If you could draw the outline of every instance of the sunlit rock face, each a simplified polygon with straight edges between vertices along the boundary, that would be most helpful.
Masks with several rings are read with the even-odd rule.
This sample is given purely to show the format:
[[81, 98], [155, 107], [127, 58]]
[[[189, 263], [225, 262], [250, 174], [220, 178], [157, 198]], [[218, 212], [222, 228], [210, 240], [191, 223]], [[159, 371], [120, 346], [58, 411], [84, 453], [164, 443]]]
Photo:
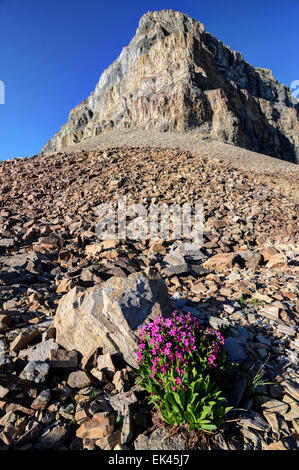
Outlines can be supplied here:
[[283, 159], [298, 162], [299, 133], [298, 106], [292, 99], [290, 89], [276, 80], [270, 70], [255, 67], [244, 61], [242, 54], [232, 50], [206, 31], [203, 24], [182, 13], [171, 10], [147, 12], [141, 19], [135, 35], [128, 46], [124, 47], [119, 57], [103, 72], [95, 89], [90, 96], [71, 111], [67, 122], [43, 148], [43, 152], [52, 152], [113, 129], [154, 129], [160, 131], [196, 132], [201, 137], [208, 137]]

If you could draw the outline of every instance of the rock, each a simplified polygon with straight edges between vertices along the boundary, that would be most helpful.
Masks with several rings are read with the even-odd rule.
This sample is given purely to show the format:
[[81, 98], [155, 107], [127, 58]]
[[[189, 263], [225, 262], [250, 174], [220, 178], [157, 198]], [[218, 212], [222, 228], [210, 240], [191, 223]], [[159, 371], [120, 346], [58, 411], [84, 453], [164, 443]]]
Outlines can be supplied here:
[[128, 392], [120, 393], [115, 394], [117, 395], [110, 396], [109, 401], [110, 404], [113, 409], [120, 412], [124, 415], [128, 412], [128, 409], [131, 404], [136, 403], [137, 399], [135, 394], [131, 391]]
[[139, 434], [137, 438], [136, 438], [134, 442], [134, 446], [135, 450], [149, 450], [149, 437], [142, 434]]
[[238, 254], [242, 258], [244, 259], [246, 267], [249, 269], [257, 269], [258, 266], [261, 265], [262, 261], [262, 255], [259, 253], [249, 250], [242, 250], [244, 251], [239, 251]]
[[95, 445], [95, 441], [91, 439], [83, 439], [82, 443], [83, 445], [83, 450], [88, 450], [92, 451], [93, 450], [97, 450], [97, 446]]
[[290, 410], [286, 413], [284, 415], [284, 419], [287, 421], [292, 421], [298, 418], [299, 418], [299, 406], [295, 399], [290, 396], [287, 393], [283, 398], [283, 402], [287, 403], [290, 407]]
[[40, 331], [36, 328], [28, 328], [20, 333], [12, 342], [10, 346], [11, 351], [13, 351], [17, 352], [22, 349], [23, 349], [30, 344], [36, 340], [40, 335]]
[[22, 404], [16, 403], [10, 403], [6, 405], [5, 409], [8, 413], [9, 411], [16, 412], [20, 412], [27, 415], [32, 416], [34, 415], [34, 411], [33, 410], [21, 405]]
[[64, 419], [73, 421], [74, 417], [75, 409], [75, 407], [73, 403], [70, 404], [66, 406], [63, 406], [59, 408], [59, 415], [63, 417]]
[[9, 247], [13, 247], [15, 243], [15, 240], [12, 238], [3, 238], [1, 239], [0, 240], [0, 247], [9, 248]]
[[164, 275], [168, 276], [184, 274], [188, 273], [189, 271], [188, 267], [186, 263], [184, 263], [184, 264], [172, 266], [165, 268], [162, 271]]
[[62, 445], [65, 441], [69, 435], [69, 431], [66, 427], [62, 426], [56, 426], [49, 431], [47, 431], [41, 435], [41, 437], [40, 441], [38, 445], [39, 450], [47, 450], [54, 449]]
[[196, 294], [204, 294], [208, 290], [204, 284], [203, 282], [195, 282], [191, 287], [192, 292]]
[[266, 432], [270, 430], [270, 426], [269, 425], [263, 418], [260, 414], [254, 411], [251, 410], [246, 412], [246, 417], [239, 420], [238, 423], [240, 426], [252, 429], [254, 430]]
[[272, 319], [278, 319], [279, 317], [279, 308], [278, 308], [274, 306], [269, 306], [262, 308], [260, 311], [261, 314], [266, 317]]
[[222, 271], [233, 267], [236, 262], [237, 258], [236, 253], [220, 253], [213, 256], [204, 262], [202, 266], [207, 269], [218, 271]]
[[126, 371], [125, 369], [123, 370], [118, 370], [114, 375], [112, 382], [115, 387], [115, 390], [120, 393], [123, 393], [125, 390], [125, 385]]
[[261, 405], [264, 411], [263, 412], [266, 417], [267, 414], [276, 413], [281, 415], [285, 415], [289, 410], [289, 404], [274, 399], [265, 402]]
[[151, 433], [149, 440], [144, 439], [145, 436], [139, 435], [137, 439], [134, 442], [135, 450], [151, 450], [176, 451], [185, 450], [185, 443], [181, 437], [172, 436], [164, 430], [160, 429], [157, 429]]
[[121, 434], [119, 430], [118, 430], [101, 438], [96, 441], [96, 445], [102, 449], [103, 450], [112, 450], [118, 445], [121, 443]]
[[51, 351], [56, 350], [58, 350], [59, 346], [57, 343], [55, 343], [54, 339], [49, 339], [31, 348], [22, 355], [26, 357], [28, 361], [42, 361], [44, 362], [48, 360], [50, 356]]
[[117, 248], [118, 244], [119, 246], [119, 241], [117, 240], [103, 240], [101, 243], [103, 250], [108, 250]]
[[218, 329], [223, 326], [229, 326], [229, 322], [225, 319], [220, 318], [212, 316], [209, 319], [209, 323], [213, 329]]
[[97, 366], [98, 370], [104, 372], [105, 376], [109, 379], [112, 379], [114, 374], [116, 371], [115, 365], [114, 365], [111, 354], [106, 353], [108, 354], [100, 355], [99, 354], [97, 361]]
[[101, 384], [105, 384], [109, 383], [109, 381], [105, 375], [103, 371], [100, 371], [96, 368], [94, 368], [90, 370], [90, 374], [98, 380]]
[[155, 280], [150, 280], [139, 274], [132, 274], [125, 278], [114, 277], [101, 286], [97, 286], [84, 290], [77, 288], [72, 289], [69, 293], [61, 299], [55, 317], [54, 324], [56, 328], [56, 342], [68, 350], [77, 350], [83, 355], [89, 354], [95, 347], [101, 347], [104, 353], [113, 353], [116, 347], [122, 354], [126, 362], [136, 368], [137, 335], [144, 323], [159, 314], [166, 315], [170, 314], [172, 309], [165, 284], [161, 279]]
[[85, 248], [86, 254], [93, 257], [99, 254], [103, 251], [103, 247], [102, 243], [94, 243], [90, 245], [87, 245]]
[[105, 396], [100, 396], [90, 404], [89, 408], [89, 412], [93, 415], [98, 412], [102, 411], [103, 412], [111, 411], [111, 407], [109, 403], [109, 400], [104, 397]]
[[63, 278], [61, 282], [60, 281], [57, 287], [56, 292], [56, 293], [60, 294], [61, 293], [65, 293], [70, 291], [73, 286], [73, 280], [68, 278]]
[[286, 256], [282, 253], [277, 253], [269, 258], [266, 265], [268, 269], [275, 269], [288, 266], [287, 265], [287, 260]]
[[84, 356], [83, 357], [81, 361], [81, 365], [82, 369], [89, 371], [97, 366], [97, 359], [99, 355], [99, 349], [100, 348], [96, 347], [90, 351], [91, 352]]
[[9, 424], [14, 424], [15, 420], [16, 422], [17, 417], [13, 411], [8, 411], [10, 412], [6, 412], [6, 414], [0, 418], [0, 426], [6, 427]]
[[242, 347], [234, 337], [227, 337], [225, 340], [225, 344], [224, 346], [228, 354], [229, 358], [232, 362], [241, 362], [247, 359], [247, 356]]
[[87, 410], [86, 404], [77, 403], [75, 414], [75, 419], [77, 424], [80, 425], [84, 422], [89, 420], [90, 419], [90, 415]]
[[244, 395], [244, 393], [246, 389], [247, 384], [247, 380], [245, 379], [241, 379], [239, 380], [233, 381], [232, 385], [227, 395], [227, 398], [230, 406], [232, 406], [237, 409]]
[[268, 445], [265, 450], [281, 450], [289, 450], [289, 447], [285, 442], [281, 441], [275, 441], [277, 442], [273, 442]]
[[272, 257], [278, 254], [279, 254], [278, 250], [274, 249], [276, 248], [272, 246], [269, 246], [264, 249], [262, 253], [265, 262], [266, 262]]
[[259, 448], [260, 444], [260, 438], [258, 434], [245, 427], [245, 428], [242, 429], [242, 433], [246, 444], [246, 442], [248, 442], [250, 443], [250, 447], [251, 449], [253, 445], [253, 449], [256, 450]]
[[70, 373], [67, 383], [72, 388], [77, 388], [81, 389], [85, 387], [88, 387], [93, 384], [88, 374], [84, 371], [75, 371]]
[[49, 366], [50, 365], [45, 362], [39, 361], [33, 361], [28, 363], [26, 367], [23, 370], [20, 375], [20, 378], [23, 379], [33, 381], [36, 383], [41, 383], [45, 382], [46, 379], [49, 372]]
[[299, 401], [299, 385], [294, 381], [290, 379], [289, 379], [282, 381], [280, 384], [288, 393], [290, 395], [298, 401]]
[[271, 341], [266, 338], [260, 333], [258, 333], [256, 337], [259, 342], [268, 346], [271, 346]]
[[78, 355], [77, 351], [69, 351], [58, 349], [54, 349], [50, 350], [49, 360], [50, 366], [55, 368], [62, 369], [76, 368], [78, 365]]
[[292, 423], [294, 429], [297, 434], [299, 434], [299, 418], [297, 418], [293, 420]]
[[77, 429], [76, 434], [77, 437], [83, 439], [98, 439], [106, 436], [112, 433], [114, 429], [115, 416], [104, 412], [102, 413], [97, 413], [90, 419], [86, 421]]
[[31, 408], [35, 410], [44, 410], [47, 406], [50, 400], [51, 396], [51, 391], [48, 389], [42, 391], [33, 402], [31, 405]]
[[133, 436], [133, 421], [131, 415], [131, 414], [128, 410], [123, 417], [121, 433], [121, 443], [124, 444], [128, 443], [132, 440]]
[[32, 421], [30, 425], [25, 428], [29, 427], [29, 429], [21, 436], [17, 439], [15, 443], [16, 447], [20, 447], [29, 442], [31, 442], [37, 440], [41, 432], [43, 427], [42, 426], [39, 422], [35, 421]]
[[4, 398], [7, 394], [9, 391], [10, 390], [0, 385], [0, 399]]
[[279, 419], [279, 415], [275, 413], [264, 413], [264, 416], [266, 420], [269, 424], [271, 428], [274, 435], [279, 435], [280, 426]]
[[6, 285], [10, 285], [12, 286], [18, 284], [31, 284], [36, 280], [35, 276], [30, 273], [26, 271], [22, 272], [14, 271], [13, 270], [9, 272], [7, 271], [0, 271], [0, 280]]

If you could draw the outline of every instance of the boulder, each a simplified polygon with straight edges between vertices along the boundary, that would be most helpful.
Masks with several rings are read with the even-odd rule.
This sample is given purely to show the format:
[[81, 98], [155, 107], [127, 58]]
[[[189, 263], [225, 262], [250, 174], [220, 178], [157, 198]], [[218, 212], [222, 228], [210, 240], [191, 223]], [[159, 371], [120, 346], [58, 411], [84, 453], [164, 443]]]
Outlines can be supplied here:
[[101, 347], [103, 353], [113, 353], [117, 351], [121, 352], [125, 361], [133, 367], [137, 367], [136, 356], [138, 334], [142, 326], [150, 321], [159, 314], [166, 316], [171, 313], [172, 307], [165, 283], [162, 279], [149, 279], [143, 275], [134, 273], [125, 278], [121, 277], [113, 277], [100, 286], [96, 286], [86, 289], [75, 287], [60, 300], [54, 322], [56, 330], [56, 342], [68, 350], [77, 350], [84, 356], [88, 354], [96, 347]]

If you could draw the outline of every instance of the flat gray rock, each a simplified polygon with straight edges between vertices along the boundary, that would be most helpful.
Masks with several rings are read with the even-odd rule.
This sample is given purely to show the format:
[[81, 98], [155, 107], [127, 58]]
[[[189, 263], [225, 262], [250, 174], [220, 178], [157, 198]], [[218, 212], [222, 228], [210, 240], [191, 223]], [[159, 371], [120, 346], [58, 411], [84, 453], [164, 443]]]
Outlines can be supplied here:
[[54, 339], [49, 339], [31, 348], [30, 349], [29, 351], [24, 354], [24, 357], [27, 357], [28, 361], [46, 361], [49, 359], [50, 351], [59, 349], [59, 344], [55, 343]]
[[41, 383], [45, 381], [47, 376], [49, 372], [49, 366], [46, 362], [38, 361], [33, 361], [28, 363], [21, 373], [19, 377], [22, 379], [33, 381], [37, 383]]
[[181, 437], [171, 436], [168, 437], [168, 433], [164, 430], [160, 429], [156, 429], [150, 436], [148, 446], [148, 450], [169, 450], [174, 451], [181, 450], [185, 450], [185, 445], [183, 440]]
[[229, 337], [225, 339], [225, 348], [228, 354], [229, 358], [232, 362], [241, 362], [247, 359], [247, 356], [242, 347], [236, 339], [232, 337]]

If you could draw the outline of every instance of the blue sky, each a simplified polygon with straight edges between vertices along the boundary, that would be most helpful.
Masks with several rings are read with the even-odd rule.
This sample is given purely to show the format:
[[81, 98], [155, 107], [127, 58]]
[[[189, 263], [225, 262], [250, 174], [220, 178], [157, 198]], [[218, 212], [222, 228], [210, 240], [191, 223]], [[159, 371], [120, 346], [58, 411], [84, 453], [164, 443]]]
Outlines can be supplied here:
[[127, 45], [134, 35], [140, 18], [145, 12], [170, 8], [182, 11], [203, 22], [207, 30], [233, 49], [239, 50], [247, 61], [256, 66], [271, 68], [277, 80], [289, 86], [293, 80], [299, 79], [298, 35], [299, 25], [299, 0], [243, 0], [151, 1], [115, 1], [111, 2], [95, 0], [0, 0], [0, 79], [5, 85], [5, 104], [0, 104], [0, 160], [21, 156], [29, 156], [38, 153], [43, 146], [66, 121], [70, 110], [89, 95], [96, 85], [103, 70], [117, 58], [123, 46]]

